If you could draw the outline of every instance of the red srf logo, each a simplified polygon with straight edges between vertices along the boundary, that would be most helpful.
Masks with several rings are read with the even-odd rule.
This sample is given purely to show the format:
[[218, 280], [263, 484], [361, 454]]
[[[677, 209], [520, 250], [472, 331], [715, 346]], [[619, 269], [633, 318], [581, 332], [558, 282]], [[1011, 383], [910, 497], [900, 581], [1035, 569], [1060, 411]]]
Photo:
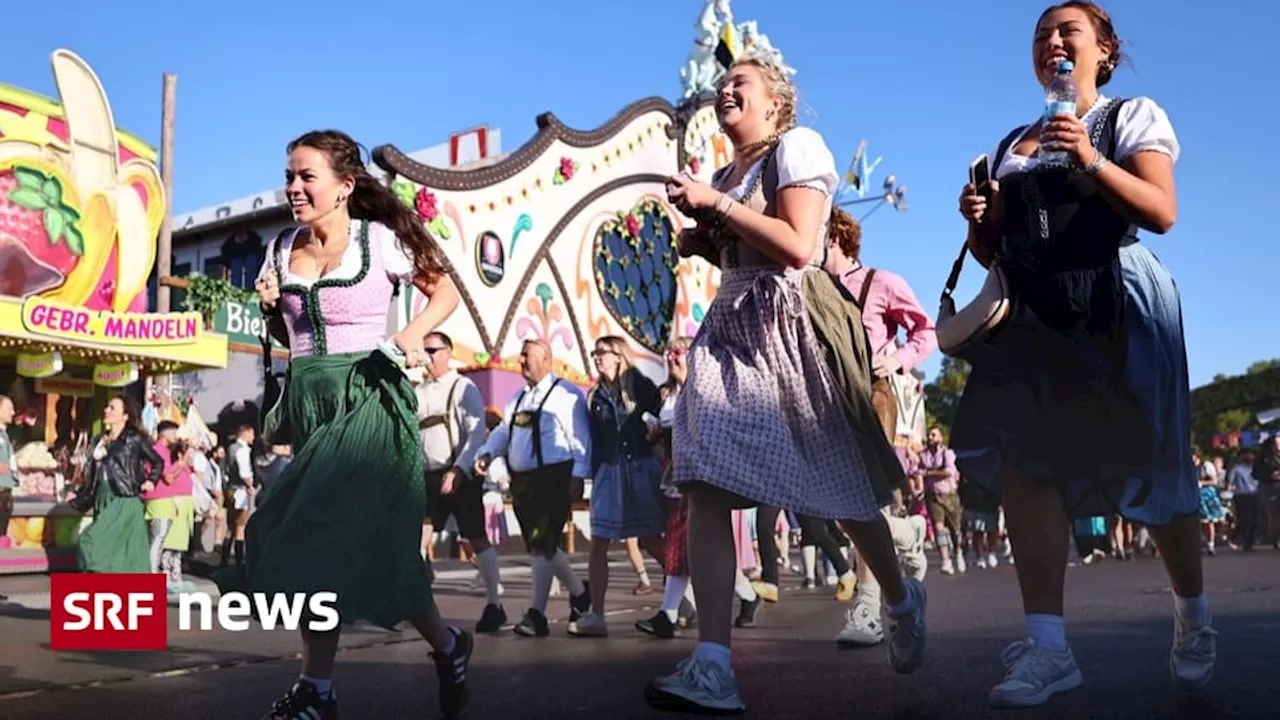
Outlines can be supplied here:
[[51, 579], [51, 630], [50, 647], [54, 650], [163, 650], [167, 648], [167, 582], [165, 574], [52, 574]]

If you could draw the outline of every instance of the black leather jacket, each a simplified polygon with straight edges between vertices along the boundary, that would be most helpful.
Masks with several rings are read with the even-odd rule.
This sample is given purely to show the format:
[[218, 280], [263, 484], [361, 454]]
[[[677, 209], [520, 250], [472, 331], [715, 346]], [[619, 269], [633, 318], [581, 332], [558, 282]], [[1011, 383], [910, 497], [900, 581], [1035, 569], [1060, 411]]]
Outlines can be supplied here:
[[[83, 513], [94, 506], [99, 475], [104, 476], [115, 494], [122, 497], [137, 497], [140, 493], [141, 485], [147, 481], [157, 484], [161, 481], [165, 462], [155, 451], [150, 440], [133, 429], [126, 429], [115, 441], [107, 439], [106, 455], [100, 460], [93, 458], [93, 451], [104, 438], [105, 434], [94, 438], [90, 445], [90, 453], [84, 471], [85, 484], [77, 493], [71, 505]], [[98, 472], [100, 466], [104, 473]]]

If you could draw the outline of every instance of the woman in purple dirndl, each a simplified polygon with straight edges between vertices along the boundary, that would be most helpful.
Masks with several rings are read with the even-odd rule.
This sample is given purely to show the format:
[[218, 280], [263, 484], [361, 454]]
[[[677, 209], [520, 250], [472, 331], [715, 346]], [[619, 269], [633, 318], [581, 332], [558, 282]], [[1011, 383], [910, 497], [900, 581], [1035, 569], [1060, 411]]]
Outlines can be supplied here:
[[718, 714], [745, 712], [730, 663], [731, 610], [724, 601], [734, 584], [735, 566], [730, 511], [762, 504], [843, 522], [883, 585], [890, 619], [890, 661], [899, 672], [913, 672], [924, 659], [924, 585], [902, 576], [881, 508], [891, 502], [891, 488], [902, 481], [901, 469], [871, 407], [868, 351], [857, 306], [822, 267], [827, 222], [838, 177], [832, 154], [816, 131], [795, 127], [795, 90], [785, 72], [767, 60], [751, 57], [737, 61], [722, 79], [715, 103], [718, 121], [735, 148], [735, 162], [715, 174], [712, 187], [683, 176], [673, 178], [667, 190], [673, 203], [700, 224], [680, 237], [682, 255], [699, 254], [722, 267], [721, 285], [688, 354], [688, 376], [674, 411], [674, 479], [689, 503], [689, 569], [699, 611], [699, 641], [692, 656], [680, 662], [675, 673], [652, 681], [645, 696], [656, 708]]

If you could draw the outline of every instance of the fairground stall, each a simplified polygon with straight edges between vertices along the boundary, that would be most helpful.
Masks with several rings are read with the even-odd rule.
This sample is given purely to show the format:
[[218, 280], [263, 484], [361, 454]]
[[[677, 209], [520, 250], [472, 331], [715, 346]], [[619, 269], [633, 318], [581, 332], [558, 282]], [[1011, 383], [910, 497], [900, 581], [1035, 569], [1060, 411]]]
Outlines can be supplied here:
[[155, 262], [157, 234], [168, 207], [153, 148], [115, 127], [104, 90], [89, 65], [71, 52], [58, 50], [52, 56], [53, 73], [61, 103], [0, 84], [0, 392], [13, 399], [18, 417], [7, 429], [14, 447], [18, 486], [14, 491], [13, 515], [0, 535], [0, 572], [34, 572], [75, 566], [75, 545], [82, 517], [61, 503], [83, 461], [90, 437], [99, 430], [101, 413], [109, 397], [120, 392], [142, 401], [145, 377], [193, 369], [226, 367], [227, 338], [208, 332], [199, 313], [150, 313], [148, 286]]

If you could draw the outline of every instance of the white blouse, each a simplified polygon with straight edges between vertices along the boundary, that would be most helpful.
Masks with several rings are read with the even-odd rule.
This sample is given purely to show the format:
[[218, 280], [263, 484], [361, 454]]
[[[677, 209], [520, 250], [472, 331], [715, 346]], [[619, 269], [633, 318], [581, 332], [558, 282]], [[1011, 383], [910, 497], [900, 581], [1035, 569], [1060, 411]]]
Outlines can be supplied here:
[[[1147, 97], [1135, 97], [1125, 102], [1119, 111], [1116, 122], [1116, 145], [1113, 160], [1120, 163], [1137, 152], [1154, 151], [1169, 155], [1176, 164], [1180, 154], [1180, 146], [1172, 125], [1165, 111], [1153, 100]], [[994, 173], [994, 178], [999, 179], [1015, 171], [1030, 170], [1038, 165], [1039, 159], [1016, 154], [1013, 149], [1026, 135], [1032, 126], [1028, 126], [1015, 139]], [[1081, 120], [1090, 131], [1104, 118], [1100, 110], [1108, 103], [1108, 98], [1101, 95]], [[993, 152], [989, 157], [994, 161], [997, 152]]]
[[[773, 159], [778, 171], [778, 190], [792, 186], [808, 187], [823, 191], [827, 196], [833, 195], [840, 181], [834, 157], [820, 134], [810, 128], [798, 127], [790, 130], [781, 136]], [[761, 168], [762, 158], [754, 163], [735, 188], [718, 188], [733, 199], [740, 200], [747, 189], [751, 187]], [[726, 168], [725, 175], [730, 171]]]
[[[369, 239], [371, 251], [381, 253], [381, 260], [389, 278], [407, 285], [411, 283], [416, 273], [413, 260], [404, 249], [394, 231], [379, 222], [369, 222]], [[289, 268], [289, 258], [298, 229], [280, 238], [279, 250], [272, 243], [268, 250], [269, 254], [259, 273], [259, 280], [280, 261], [283, 266], [277, 269], [281, 284], [295, 284], [310, 288], [317, 280], [296, 275]], [[359, 240], [360, 220], [353, 219], [350, 228], [350, 240], [339, 265], [323, 277], [328, 280], [351, 280], [358, 275], [362, 267], [362, 257]]]

